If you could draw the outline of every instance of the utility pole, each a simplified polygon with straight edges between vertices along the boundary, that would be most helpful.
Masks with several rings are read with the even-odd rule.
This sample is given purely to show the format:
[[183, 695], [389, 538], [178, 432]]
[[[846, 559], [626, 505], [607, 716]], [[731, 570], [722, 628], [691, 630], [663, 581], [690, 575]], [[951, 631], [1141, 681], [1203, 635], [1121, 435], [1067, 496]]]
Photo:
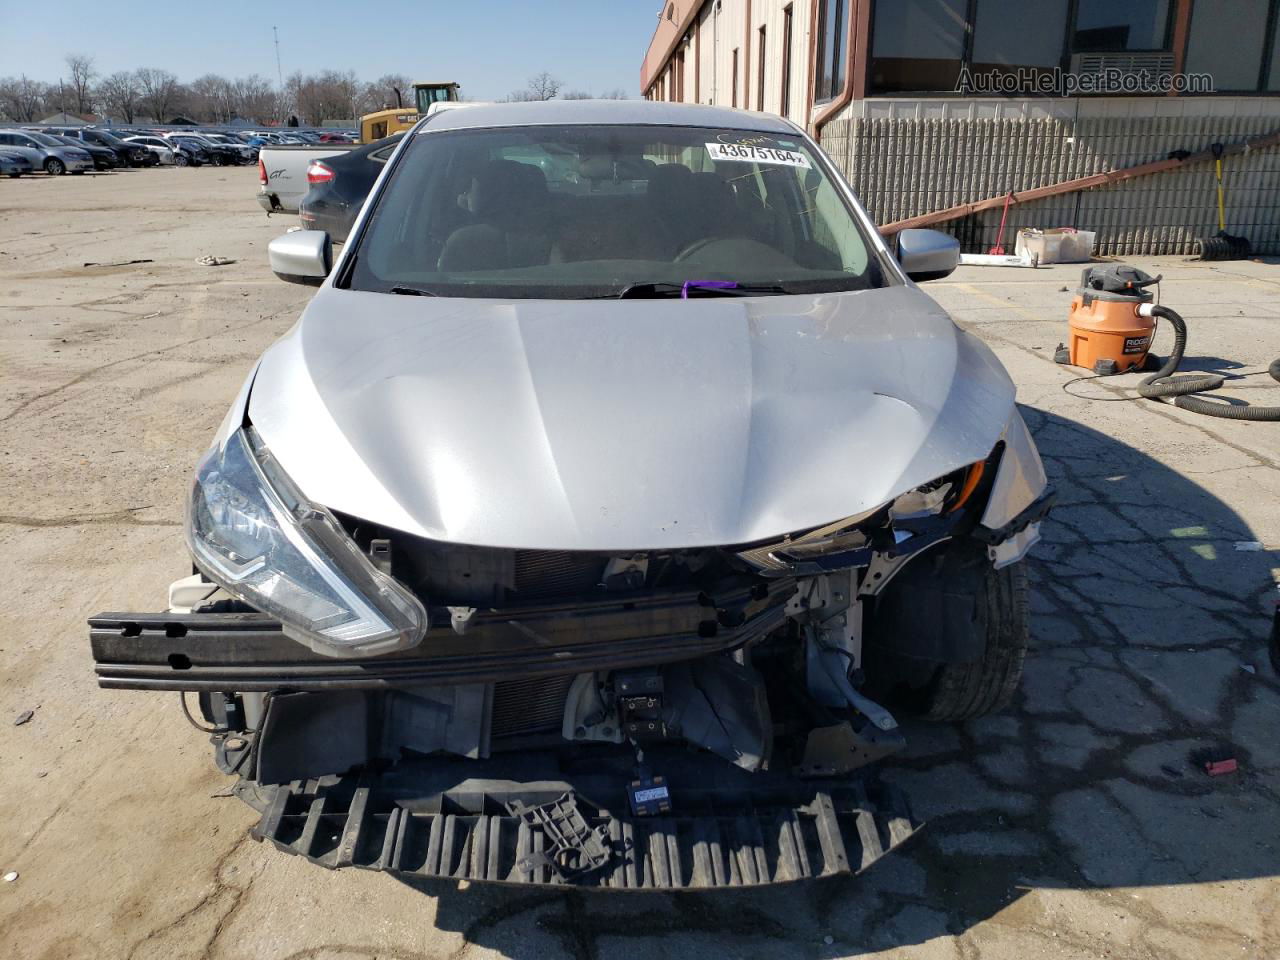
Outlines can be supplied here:
[[278, 119], [283, 122], [283, 115], [285, 110], [284, 103], [284, 93], [283, 78], [280, 55], [278, 33], [277, 27], [273, 25], [273, 32], [275, 51], [277, 63], [278, 84], [280, 112]]

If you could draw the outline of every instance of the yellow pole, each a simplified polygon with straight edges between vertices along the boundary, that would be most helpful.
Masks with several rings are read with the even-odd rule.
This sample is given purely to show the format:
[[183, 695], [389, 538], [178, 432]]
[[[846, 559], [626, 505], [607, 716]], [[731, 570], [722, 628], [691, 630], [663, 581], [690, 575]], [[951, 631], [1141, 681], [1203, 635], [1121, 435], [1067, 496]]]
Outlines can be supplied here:
[[1215, 162], [1216, 166], [1217, 192], [1218, 211], [1219, 227], [1220, 231], [1225, 232], [1225, 221], [1224, 198], [1222, 175], [1222, 162], [1221, 157], [1217, 157]]

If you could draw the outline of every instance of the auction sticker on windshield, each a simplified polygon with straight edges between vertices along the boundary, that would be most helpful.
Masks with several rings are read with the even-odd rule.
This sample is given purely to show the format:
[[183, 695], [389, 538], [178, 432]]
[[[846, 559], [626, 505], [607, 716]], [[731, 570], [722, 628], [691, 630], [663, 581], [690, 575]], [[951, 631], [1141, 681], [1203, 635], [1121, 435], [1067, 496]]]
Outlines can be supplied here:
[[774, 147], [748, 144], [711, 142], [704, 145], [713, 161], [728, 161], [751, 162], [799, 167], [808, 169], [811, 165], [807, 157], [801, 153]]

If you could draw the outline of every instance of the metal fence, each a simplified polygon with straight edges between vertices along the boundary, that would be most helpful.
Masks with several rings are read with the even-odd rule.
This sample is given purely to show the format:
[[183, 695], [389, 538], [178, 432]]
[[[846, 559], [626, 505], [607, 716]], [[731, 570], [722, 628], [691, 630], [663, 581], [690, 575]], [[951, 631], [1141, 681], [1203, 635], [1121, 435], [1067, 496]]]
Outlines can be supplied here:
[[[1008, 119], [851, 118], [832, 122], [823, 129], [823, 147], [845, 171], [876, 222], [886, 223], [961, 204], [1165, 158], [1175, 151], [1199, 152], [1216, 142], [1233, 143], [1276, 132], [1276, 117], [1150, 117], [1014, 118]], [[1096, 231], [1098, 255], [1194, 254], [1197, 239], [1218, 232], [1215, 166], [1210, 162], [1009, 207], [1004, 245], [1011, 253], [1017, 229], [1024, 226], [1047, 228], [1067, 226]], [[1280, 148], [1272, 147], [1224, 159], [1227, 232], [1248, 237], [1259, 254], [1280, 254]], [[980, 252], [996, 242], [1001, 210], [997, 208], [939, 225], [959, 237], [966, 252]]]

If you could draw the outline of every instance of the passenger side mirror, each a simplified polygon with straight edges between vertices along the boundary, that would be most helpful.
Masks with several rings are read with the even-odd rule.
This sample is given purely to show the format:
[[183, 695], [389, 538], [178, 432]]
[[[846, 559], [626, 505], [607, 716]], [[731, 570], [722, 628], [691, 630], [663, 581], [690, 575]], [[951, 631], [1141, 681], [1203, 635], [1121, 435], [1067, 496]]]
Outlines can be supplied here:
[[332, 245], [328, 232], [316, 230], [297, 230], [271, 240], [268, 245], [269, 264], [276, 276], [285, 281], [307, 285], [319, 286], [327, 276], [332, 266]]
[[911, 279], [917, 282], [939, 279], [950, 275], [959, 264], [960, 246], [958, 239], [940, 231], [928, 229], [905, 229], [897, 234], [897, 257], [903, 269]]

